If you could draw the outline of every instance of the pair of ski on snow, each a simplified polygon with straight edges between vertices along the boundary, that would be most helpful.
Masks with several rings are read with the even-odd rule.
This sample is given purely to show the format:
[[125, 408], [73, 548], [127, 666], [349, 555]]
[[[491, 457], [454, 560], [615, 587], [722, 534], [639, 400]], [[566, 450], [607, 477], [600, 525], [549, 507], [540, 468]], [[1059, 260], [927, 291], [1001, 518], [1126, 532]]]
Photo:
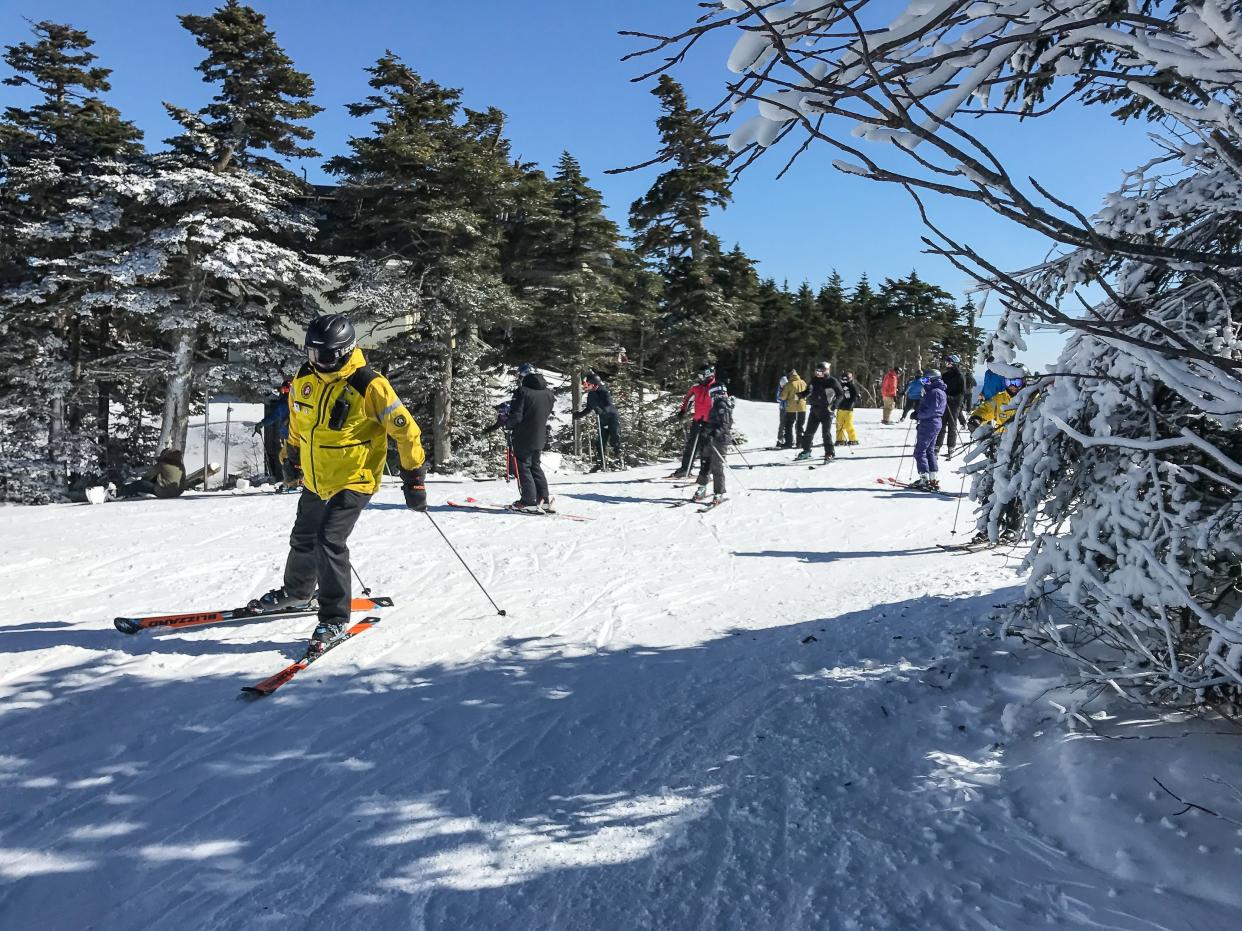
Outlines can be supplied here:
[[[116, 617], [113, 625], [123, 633], [132, 635], [147, 631], [174, 630], [241, 621], [268, 620], [310, 616], [317, 612], [314, 604], [300, 607], [264, 611], [246, 607], [235, 609], [143, 617]], [[256, 684], [242, 688], [243, 693], [256, 697], [268, 696], [290, 681], [300, 672], [346, 641], [365, 632], [380, 622], [379, 616], [367, 616], [349, 626], [338, 638], [329, 642], [316, 652], [308, 651], [302, 658]], [[383, 595], [351, 599], [351, 612], [365, 612], [392, 606], [393, 600]]]

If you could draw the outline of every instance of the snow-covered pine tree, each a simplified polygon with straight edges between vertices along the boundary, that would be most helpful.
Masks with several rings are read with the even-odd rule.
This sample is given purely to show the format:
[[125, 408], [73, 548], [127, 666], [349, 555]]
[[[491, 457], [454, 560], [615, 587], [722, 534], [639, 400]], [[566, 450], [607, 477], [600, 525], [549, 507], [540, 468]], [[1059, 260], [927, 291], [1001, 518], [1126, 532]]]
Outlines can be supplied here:
[[97, 471], [107, 460], [112, 384], [106, 362], [114, 338], [108, 309], [91, 307], [80, 301], [87, 283], [58, 263], [75, 250], [105, 248], [111, 234], [79, 209], [86, 192], [85, 178], [96, 159], [134, 154], [142, 134], [97, 95], [109, 91], [110, 70], [97, 65], [88, 34], [65, 24], [42, 21], [31, 25], [35, 40], [8, 46], [3, 59], [13, 72], [3, 83], [34, 95], [31, 105], [5, 107], [0, 128], [0, 499], [40, 501], [61, 497], [73, 477]]
[[511, 164], [502, 113], [496, 109], [477, 111], [462, 108], [459, 91], [424, 79], [389, 51], [368, 70], [372, 95], [348, 107], [351, 116], [373, 120], [372, 135], [350, 138], [350, 153], [330, 158], [325, 168], [340, 179], [331, 226], [329, 249], [345, 260], [335, 268], [344, 283], [335, 295], [407, 328], [375, 354], [404, 398], [432, 426], [429, 437], [434, 467], [439, 470], [481, 462], [488, 450], [478, 434], [494, 415], [479, 367], [484, 331], [523, 318], [527, 309], [503, 277], [500, 259], [505, 217], [513, 208], [523, 172]]
[[[851, 6], [797, 3], [765, 8], [739, 0], [725, 0], [687, 35], [658, 44], [671, 63], [715, 29], [739, 30], [729, 67], [747, 75], [732, 85], [734, 110], [746, 99], [758, 101], [759, 113], [734, 129], [730, 146], [745, 159], [803, 130], [849, 155], [835, 166], [846, 173], [974, 201], [1050, 240], [1054, 257], [1034, 272], [1008, 275], [982, 253], [933, 226], [923, 203], [931, 248], [990, 287], [1005, 306], [1004, 333], [991, 344], [992, 367], [1008, 375], [1024, 327], [1041, 321], [1073, 334], [1051, 383], [1028, 385], [1017, 398], [1017, 418], [995, 442], [985, 526], [993, 536], [1002, 515], [1015, 511], [1032, 544], [1025, 620], [1034, 637], [1079, 663], [1085, 680], [1098, 690], [1185, 703], [1237, 704], [1242, 692], [1242, 630], [1237, 503], [1242, 487], [1242, 346], [1236, 312], [1242, 298], [1239, 200], [1242, 90], [1237, 64], [1242, 50], [1233, 0], [1202, 0], [1135, 7], [1099, 0], [1066, 6], [1003, 0], [991, 3], [911, 4], [896, 15], [870, 0]], [[1144, 116], [1166, 127], [1152, 159], [1134, 169], [1093, 217], [1006, 164], [965, 123], [993, 115], [1036, 120], [1073, 99], [1113, 106], [1114, 116]], [[1098, 287], [1107, 298], [1082, 312], [1079, 287]], [[837, 112], [853, 117], [844, 134], [822, 118]], [[879, 161], [866, 151], [869, 144], [885, 147]]]
[[[296, 69], [259, 12], [235, 0], [229, 0], [209, 16], [183, 15], [178, 19], [208, 56], [196, 67], [217, 90], [210, 104], [195, 113], [168, 103], [164, 107], [184, 131], [168, 141], [173, 151], [154, 157], [135, 180], [116, 179], [137, 209], [150, 210], [149, 221], [119, 268], [130, 268], [135, 257], [147, 255], [153, 273], [135, 276], [163, 309], [159, 325], [171, 350], [159, 444], [183, 445], [198, 359], [209, 360], [198, 379], [208, 386], [226, 379], [255, 394], [279, 380], [296, 359], [296, 346], [288, 337], [315, 315], [312, 293], [328, 283], [303, 250], [315, 231], [314, 217], [297, 202], [304, 189], [294, 174], [267, 153], [293, 159], [319, 154], [304, 144], [313, 134], [303, 122], [321, 109], [309, 101], [315, 88], [310, 76]], [[229, 348], [242, 351], [242, 364], [223, 370]]]

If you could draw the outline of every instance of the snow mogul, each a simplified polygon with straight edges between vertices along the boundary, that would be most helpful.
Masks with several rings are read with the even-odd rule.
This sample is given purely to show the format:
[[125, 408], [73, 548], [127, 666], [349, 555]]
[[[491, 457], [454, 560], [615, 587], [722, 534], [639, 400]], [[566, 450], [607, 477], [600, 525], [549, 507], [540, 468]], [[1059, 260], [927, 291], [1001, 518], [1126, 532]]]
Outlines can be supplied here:
[[290, 412], [285, 481], [303, 483], [282, 585], [251, 603], [257, 609], [274, 610], [313, 605], [317, 597], [318, 620], [308, 652], [317, 654], [342, 635], [350, 616], [351, 570], [347, 540], [360, 514], [380, 486], [390, 437], [396, 441], [400, 458], [400, 473], [406, 504], [411, 510], [426, 511], [425, 458], [419, 427], [386, 378], [369, 368], [357, 342], [355, 328], [345, 316], [331, 313], [312, 320], [305, 334], [306, 361], [291, 383], [289, 395]]

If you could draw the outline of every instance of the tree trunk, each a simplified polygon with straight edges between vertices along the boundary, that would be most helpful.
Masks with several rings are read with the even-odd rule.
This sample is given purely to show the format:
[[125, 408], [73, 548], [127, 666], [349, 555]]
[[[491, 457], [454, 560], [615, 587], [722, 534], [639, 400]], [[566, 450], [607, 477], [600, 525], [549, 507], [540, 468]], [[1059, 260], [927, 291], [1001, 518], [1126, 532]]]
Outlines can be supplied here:
[[452, 412], [452, 389], [454, 373], [453, 356], [455, 345], [455, 324], [449, 324], [444, 336], [444, 362], [440, 379], [434, 396], [433, 423], [434, 463], [437, 471], [443, 469], [452, 457], [451, 434]]
[[172, 370], [166, 386], [163, 413], [158, 446], [160, 450], [171, 447], [184, 450], [188, 424], [189, 408], [193, 377], [194, 329], [183, 328], [172, 332], [173, 353], [174, 353]]
[[[96, 435], [100, 450], [100, 463], [106, 469], [110, 464], [110, 416], [111, 384], [97, 379]], [[100, 317], [100, 326], [95, 358], [103, 358], [108, 356], [108, 347], [111, 336], [110, 327], [110, 314], [105, 310]]]
[[[571, 371], [570, 375], [571, 381], [571, 388], [572, 410], [576, 413], [581, 407], [581, 373], [577, 371]], [[575, 456], [581, 455], [581, 420], [575, 417], [572, 421], [573, 437], [573, 452]]]

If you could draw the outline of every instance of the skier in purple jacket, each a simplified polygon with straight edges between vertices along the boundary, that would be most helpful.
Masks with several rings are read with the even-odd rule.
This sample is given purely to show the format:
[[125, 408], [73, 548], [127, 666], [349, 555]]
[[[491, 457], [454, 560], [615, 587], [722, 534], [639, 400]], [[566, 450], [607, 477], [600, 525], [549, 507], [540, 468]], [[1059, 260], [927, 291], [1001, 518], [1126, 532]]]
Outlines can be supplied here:
[[933, 491], [939, 491], [938, 468], [936, 442], [942, 426], [947, 406], [946, 384], [942, 381], [940, 371], [933, 368], [924, 370], [922, 381], [925, 387], [916, 413], [917, 425], [914, 455], [919, 477], [913, 486]]

